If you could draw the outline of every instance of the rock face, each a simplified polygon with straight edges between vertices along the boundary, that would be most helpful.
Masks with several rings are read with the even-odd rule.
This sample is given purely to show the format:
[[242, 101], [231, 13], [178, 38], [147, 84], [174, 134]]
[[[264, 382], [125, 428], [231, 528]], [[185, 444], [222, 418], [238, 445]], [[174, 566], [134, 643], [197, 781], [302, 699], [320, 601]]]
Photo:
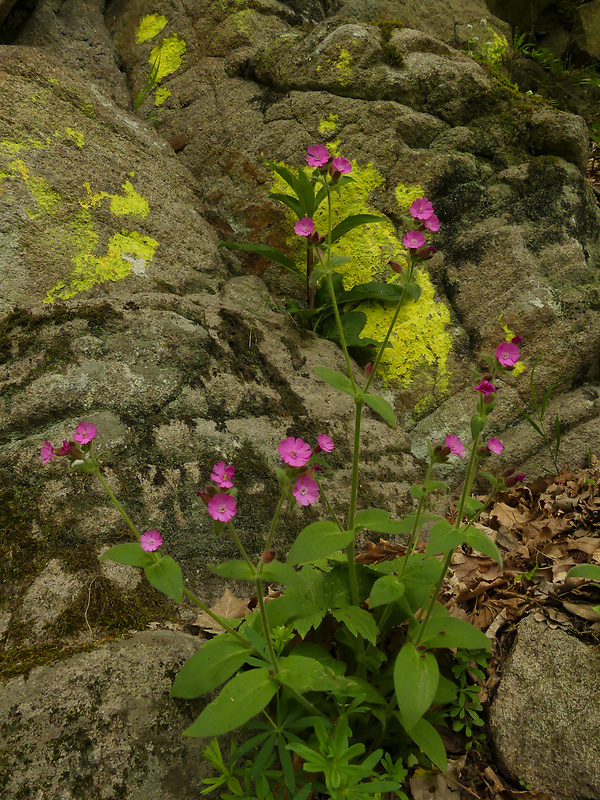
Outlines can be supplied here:
[[26, 679], [19, 677], [8, 682], [0, 696], [1, 725], [0, 756], [5, 796], [13, 798], [45, 797], [66, 800], [128, 798], [132, 800], [188, 800], [201, 797], [201, 779], [207, 774], [201, 754], [203, 745], [199, 740], [184, 738], [180, 734], [194, 719], [193, 704], [177, 704], [168, 697], [172, 679], [179, 666], [197, 650], [199, 639], [169, 631], [152, 631], [100, 646], [53, 665], [35, 668]]
[[[156, 528], [163, 534], [165, 551], [181, 562], [189, 588], [212, 602], [224, 590], [205, 564], [234, 556], [233, 544], [215, 536], [197, 494], [219, 459], [237, 464], [239, 532], [250, 553], [259, 554], [278, 496], [276, 443], [292, 434], [312, 442], [323, 431], [336, 441], [331, 470], [323, 479], [337, 513], [344, 512], [352, 434], [351, 404], [315, 377], [313, 366], [345, 367], [338, 347], [294, 326], [284, 313], [283, 297], [300, 297], [302, 283], [255, 255], [236, 256], [217, 247], [222, 238], [294, 248], [291, 224], [280, 205], [267, 198], [274, 179], [266, 158], [298, 167], [309, 144], [323, 142], [352, 160], [355, 180], [346, 212], [384, 215], [387, 222], [346, 243], [353, 258], [345, 278], [349, 285], [385, 275], [387, 259], [403, 250], [397, 233], [412, 198], [428, 195], [443, 222], [435, 242], [438, 251], [423, 273], [421, 304], [406, 312], [381, 389], [395, 405], [401, 424], [392, 431], [372, 412], [365, 413], [361, 506], [384, 506], [397, 515], [410, 508], [409, 485], [420, 477], [425, 435], [438, 443], [449, 431], [467, 436], [474, 403], [470, 370], [481, 351], [493, 351], [506, 334], [503, 325], [524, 336], [523, 354], [530, 368], [539, 355], [536, 389], [572, 373], [548, 411], [565, 419], [564, 460], [575, 464], [600, 446], [598, 349], [600, 345], [598, 281], [600, 214], [585, 177], [588, 138], [581, 118], [539, 105], [500, 84], [461, 50], [483, 17], [501, 45], [509, 27], [491, 16], [482, 2], [427, 0], [408, 9], [392, 0], [300, 3], [269, 0], [179, 3], [114, 0], [105, 7], [101, 0], [41, 1], [13, 45], [0, 48], [0, 570], [3, 595], [0, 616], [3, 662], [29, 664], [117, 635], [178, 616], [173, 604], [157, 596], [137, 570], [99, 567], [98, 555], [130, 534], [91, 476], [67, 473], [64, 463], [40, 464], [41, 443], [67, 439], [82, 419], [95, 423], [105, 477], [142, 530]], [[502, 436], [506, 449], [492, 471], [519, 465], [533, 477], [540, 462], [547, 465], [539, 440], [520, 419], [529, 384], [525, 378], [504, 383], [491, 435]], [[71, 661], [8, 683], [3, 700], [10, 709], [41, 693], [37, 674], [68, 676]], [[302, 526], [322, 516], [322, 508], [285, 511], [278, 548], [284, 552]], [[42, 796], [53, 779], [44, 759], [28, 771], [15, 754], [14, 766], [33, 798]], [[159, 79], [134, 116], [133, 109], [159, 51]], [[18, 755], [23, 732], [16, 716], [6, 732], [8, 746]], [[133, 656], [117, 644], [100, 652], [122, 659], [124, 669]], [[87, 786], [92, 761], [68, 767]], [[156, 762], [157, 787], [172, 767], [161, 755]], [[122, 764], [149, 740], [139, 730]], [[114, 684], [111, 704], [128, 706]], [[100, 658], [98, 649], [75, 658]]]
[[553, 630], [530, 615], [519, 624], [515, 643], [490, 711], [489, 728], [499, 761], [509, 775], [547, 793], [555, 800], [594, 800], [600, 796], [600, 697], [598, 691], [600, 676], [600, 654], [597, 647], [588, 646], [560, 630]]

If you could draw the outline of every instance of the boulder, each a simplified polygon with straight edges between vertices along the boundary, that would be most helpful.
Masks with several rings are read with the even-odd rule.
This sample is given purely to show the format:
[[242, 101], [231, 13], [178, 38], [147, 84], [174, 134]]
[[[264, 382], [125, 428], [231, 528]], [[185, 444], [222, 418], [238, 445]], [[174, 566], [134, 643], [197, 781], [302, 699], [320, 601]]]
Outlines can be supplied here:
[[597, 646], [586, 645], [559, 629], [554, 629], [531, 614], [519, 623], [515, 642], [490, 709], [489, 730], [499, 763], [508, 776], [531, 785], [533, 789], [545, 792], [555, 800], [596, 800], [600, 795], [600, 698], [598, 692], [600, 677], [600, 654]]
[[50, 797], [62, 800], [111, 800], [117, 796], [133, 800], [188, 800], [201, 796], [201, 779], [207, 775], [207, 765], [200, 754], [207, 741], [183, 737], [182, 733], [193, 721], [200, 709], [197, 703], [173, 701], [168, 697], [173, 677], [184, 661], [196, 652], [202, 640], [185, 634], [156, 629], [74, 653], [65, 650], [60, 661], [31, 669], [29, 674], [13, 678], [4, 685], [0, 694], [0, 712], [2, 735], [0, 739], [0, 788], [7, 797], [19, 798]]

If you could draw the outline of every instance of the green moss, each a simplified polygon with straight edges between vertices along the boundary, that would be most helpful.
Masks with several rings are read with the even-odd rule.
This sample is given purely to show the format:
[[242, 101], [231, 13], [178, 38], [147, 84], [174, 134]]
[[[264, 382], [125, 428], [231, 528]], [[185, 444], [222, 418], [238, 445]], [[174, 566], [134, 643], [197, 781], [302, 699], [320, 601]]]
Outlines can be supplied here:
[[385, 60], [390, 66], [397, 67], [401, 66], [404, 60], [402, 53], [397, 50], [390, 42], [393, 31], [396, 29], [405, 27], [405, 23], [399, 20], [391, 20], [381, 21], [377, 23], [381, 36], [381, 45]]
[[155, 68], [157, 58], [159, 62], [155, 83], [159, 83], [167, 76], [177, 71], [181, 65], [186, 49], [185, 41], [178, 38], [177, 33], [162, 40], [160, 44], [153, 48], [149, 58], [149, 62], [151, 69]]
[[168, 20], [163, 15], [155, 14], [148, 14], [142, 18], [136, 30], [136, 43], [140, 44], [152, 39], [160, 33], [167, 24]]
[[94, 645], [69, 646], [59, 642], [47, 643], [33, 647], [18, 646], [0, 651], [0, 682], [5, 682], [16, 676], [22, 676], [26, 678], [31, 670], [37, 667], [54, 662], [67, 659], [79, 652], [86, 652], [94, 649]]
[[119, 635], [131, 630], [144, 630], [151, 621], [176, 618], [173, 603], [149, 584], [145, 577], [132, 592], [124, 594], [108, 579], [98, 573], [82, 590], [71, 606], [67, 609], [51, 624], [46, 627], [58, 636], [70, 636], [87, 629], [89, 624], [92, 628], [98, 627], [103, 631], [113, 635]]

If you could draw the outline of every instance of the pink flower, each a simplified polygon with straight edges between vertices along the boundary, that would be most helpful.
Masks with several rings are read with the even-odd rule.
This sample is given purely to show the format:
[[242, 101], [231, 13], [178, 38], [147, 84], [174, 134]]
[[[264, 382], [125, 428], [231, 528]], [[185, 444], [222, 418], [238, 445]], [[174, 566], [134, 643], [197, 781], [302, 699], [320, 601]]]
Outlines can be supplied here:
[[509, 367], [514, 367], [519, 358], [520, 352], [518, 347], [513, 342], [504, 342], [497, 347], [495, 354], [498, 361], [502, 366]]
[[295, 467], [300, 467], [305, 465], [309, 460], [311, 456], [311, 447], [300, 438], [289, 437], [281, 442], [278, 447], [278, 451], [282, 460], [289, 465]]
[[296, 234], [303, 237], [307, 237], [311, 235], [315, 228], [314, 221], [308, 217], [304, 217], [296, 222], [294, 226], [294, 230]]
[[157, 530], [151, 530], [142, 534], [140, 538], [140, 543], [143, 550], [150, 552], [157, 550], [162, 545], [163, 541], [162, 537]]
[[497, 454], [501, 454], [503, 450], [503, 444], [499, 439], [495, 438], [490, 438], [488, 442], [488, 449], [493, 453]]
[[319, 434], [317, 437], [317, 441], [319, 448], [323, 451], [328, 453], [333, 451], [334, 447], [334, 444], [331, 438], [326, 434]]
[[449, 448], [451, 453], [462, 457], [465, 455], [466, 451], [465, 447], [458, 436], [453, 434], [448, 434], [445, 439], [445, 446]]
[[56, 455], [63, 456], [70, 452], [71, 448], [71, 444], [66, 440], [63, 440], [62, 446]]
[[207, 506], [210, 516], [215, 520], [223, 522], [227, 522], [235, 516], [236, 512], [236, 499], [230, 495], [226, 494], [216, 494], [209, 502]]
[[506, 480], [506, 484], [507, 488], [512, 488], [518, 483], [522, 483], [525, 479], [525, 474], [519, 473], [510, 477]]
[[236, 469], [231, 464], [226, 466], [224, 461], [221, 461], [213, 466], [213, 471], [209, 477], [221, 488], [232, 488], [233, 486], [232, 480]]
[[318, 485], [314, 479], [307, 477], [299, 477], [292, 491], [292, 493], [297, 501], [302, 505], [307, 506], [315, 502], [318, 497]]
[[434, 212], [433, 204], [426, 198], [417, 198], [411, 205], [409, 210], [412, 216], [415, 218], [423, 220], [430, 218]]
[[475, 387], [475, 390], [480, 392], [487, 397], [492, 393], [496, 393], [496, 389], [488, 380], [483, 380]]
[[433, 232], [437, 232], [439, 230], [440, 224], [439, 218], [433, 213], [431, 216], [423, 220], [423, 225], [429, 230]]
[[316, 167], [321, 167], [326, 165], [329, 161], [331, 157], [327, 148], [321, 144], [317, 144], [310, 146], [307, 150], [306, 160], [309, 166]]
[[351, 162], [342, 157], [335, 157], [332, 163], [335, 170], [342, 174], [348, 174], [351, 172], [352, 168]]
[[516, 345], [521, 344], [519, 343], [523, 341], [523, 337], [519, 335], [517, 335], [512, 337], [511, 342], [512, 344]]
[[46, 440], [40, 451], [41, 459], [44, 463], [49, 463], [56, 454], [55, 453], [53, 446], [50, 441]]
[[407, 248], [412, 249], [419, 249], [425, 245], [425, 240], [423, 235], [420, 231], [412, 230], [408, 231], [404, 238], [403, 243]]
[[92, 441], [95, 437], [97, 433], [97, 428], [91, 423], [87, 423], [81, 422], [76, 428], [76, 432], [73, 436], [73, 439], [80, 444], [86, 444]]

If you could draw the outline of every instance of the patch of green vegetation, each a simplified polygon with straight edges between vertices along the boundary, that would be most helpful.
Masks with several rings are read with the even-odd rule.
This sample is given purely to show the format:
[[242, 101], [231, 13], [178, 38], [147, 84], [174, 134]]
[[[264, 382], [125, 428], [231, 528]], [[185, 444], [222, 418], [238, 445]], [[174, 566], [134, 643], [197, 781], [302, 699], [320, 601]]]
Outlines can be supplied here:
[[395, 29], [401, 29], [405, 27], [405, 23], [397, 19], [382, 21], [376, 23], [380, 30], [381, 38], [381, 45], [385, 60], [390, 66], [397, 67], [401, 66], [404, 60], [402, 53], [397, 50], [390, 42], [392, 34]]
[[70, 636], [87, 629], [88, 625], [93, 628], [99, 627], [103, 632], [114, 635], [120, 635], [130, 630], [144, 630], [149, 622], [177, 618], [172, 601], [154, 589], [144, 577], [133, 591], [124, 594], [111, 581], [98, 573], [83, 587], [78, 596], [68, 609], [61, 613], [54, 622], [48, 625], [47, 629], [57, 636]]
[[27, 677], [32, 669], [54, 662], [67, 659], [79, 652], [87, 652], [95, 648], [93, 644], [73, 646], [58, 642], [47, 642], [40, 645], [30, 647], [22, 646], [16, 646], [0, 651], [0, 682], [5, 682], [14, 677], [19, 676]]

